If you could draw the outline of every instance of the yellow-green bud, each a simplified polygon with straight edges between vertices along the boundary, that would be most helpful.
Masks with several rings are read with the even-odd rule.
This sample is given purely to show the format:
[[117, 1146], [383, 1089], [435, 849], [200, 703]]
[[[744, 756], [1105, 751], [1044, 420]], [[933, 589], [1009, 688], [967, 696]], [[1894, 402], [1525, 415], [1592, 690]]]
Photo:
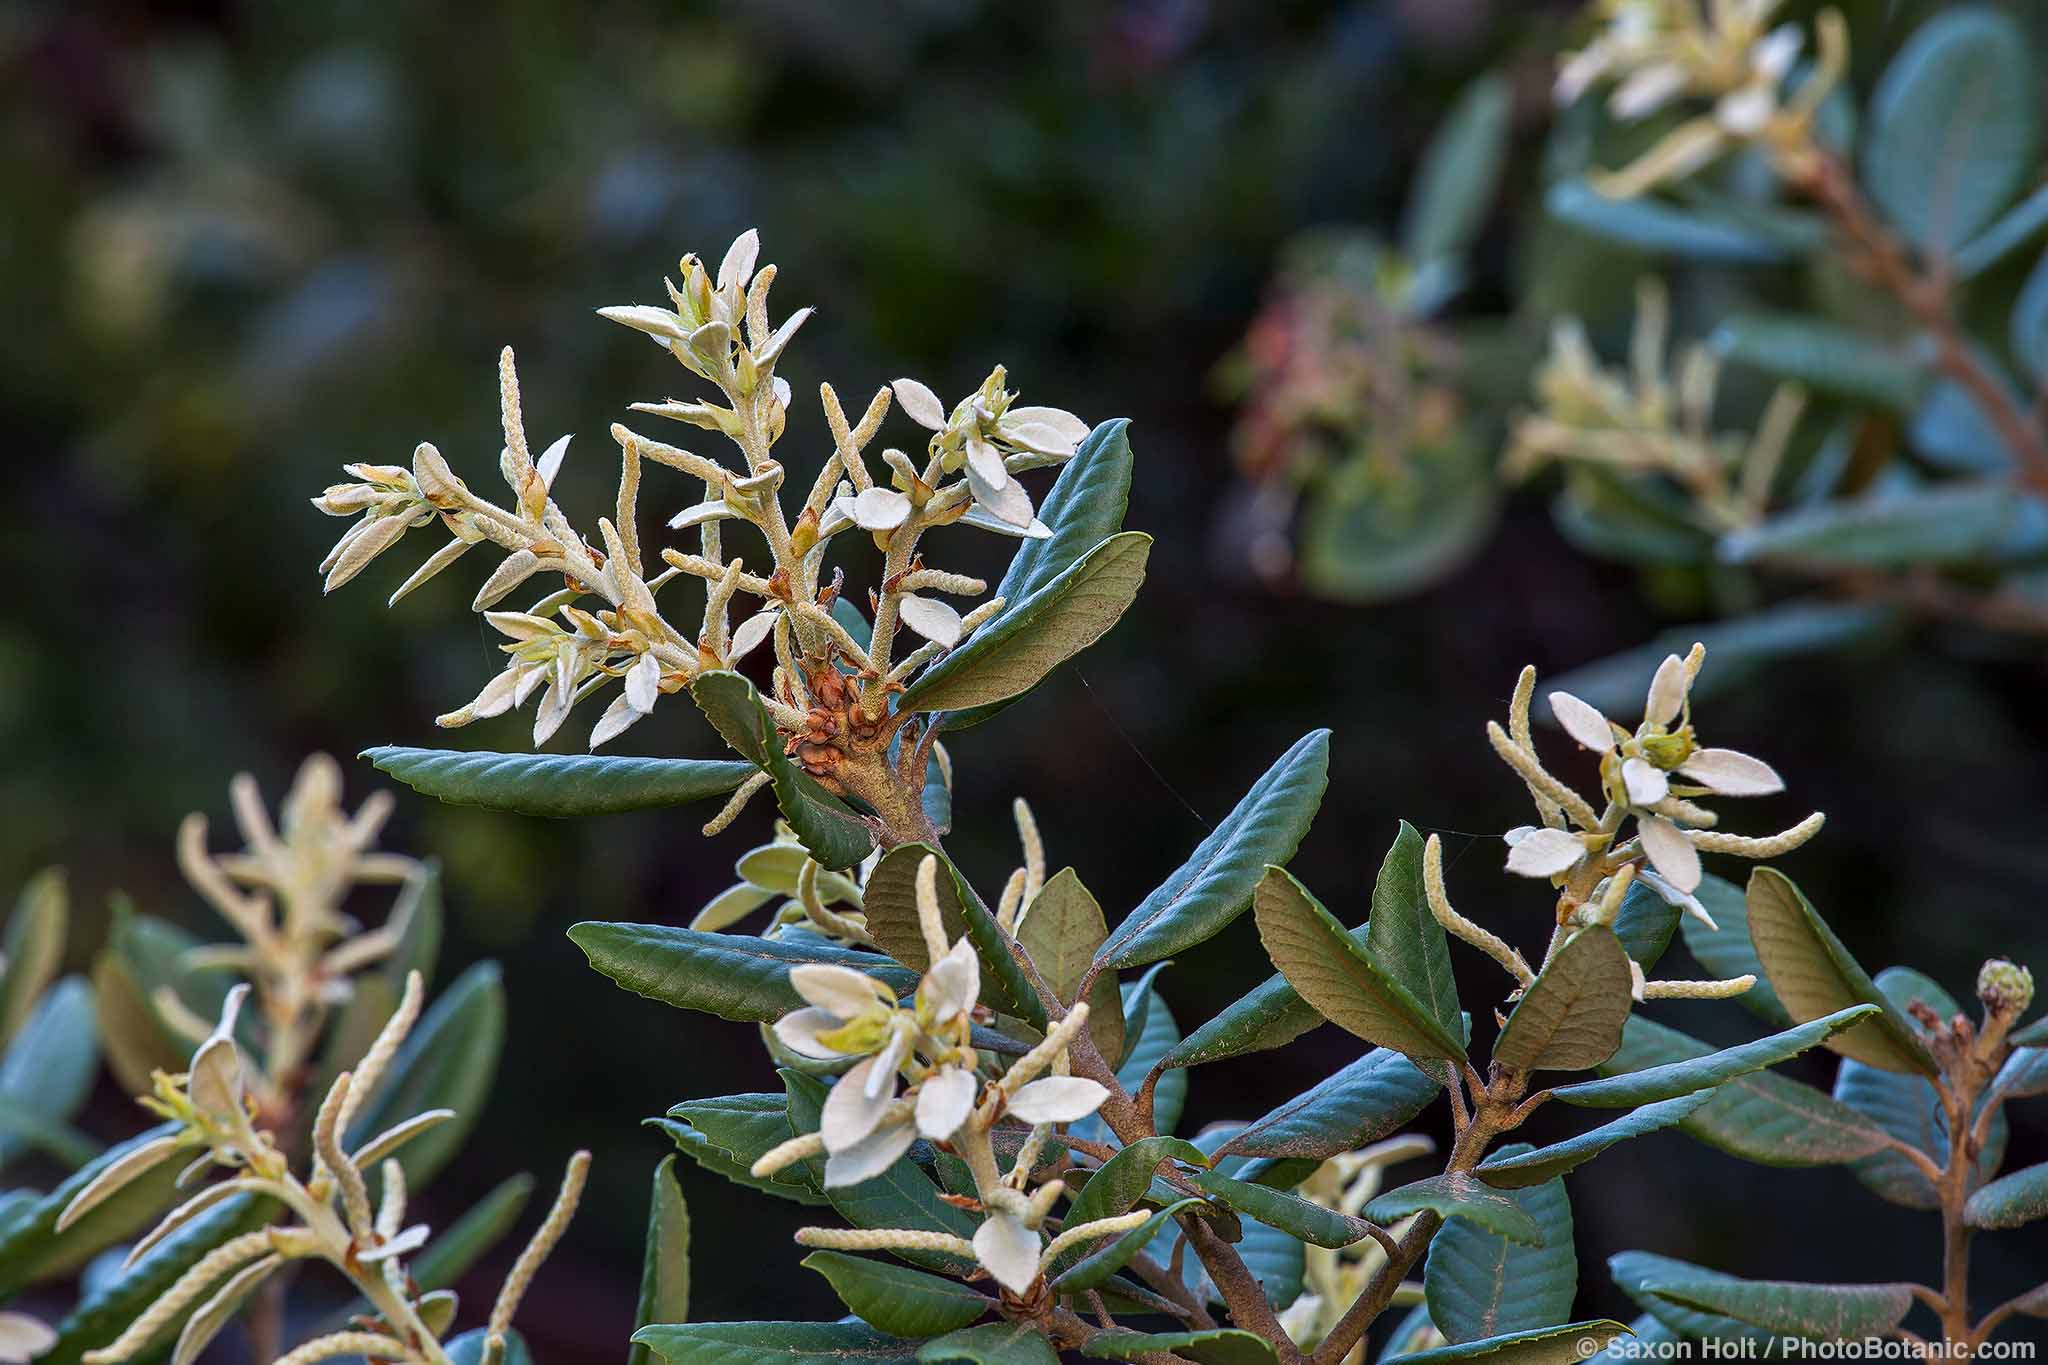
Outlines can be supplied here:
[[2034, 985], [2031, 971], [2005, 959], [1992, 959], [1983, 963], [1977, 982], [1977, 993], [1989, 1016], [2010, 1019], [2018, 1017], [2029, 1007], [2033, 999]]

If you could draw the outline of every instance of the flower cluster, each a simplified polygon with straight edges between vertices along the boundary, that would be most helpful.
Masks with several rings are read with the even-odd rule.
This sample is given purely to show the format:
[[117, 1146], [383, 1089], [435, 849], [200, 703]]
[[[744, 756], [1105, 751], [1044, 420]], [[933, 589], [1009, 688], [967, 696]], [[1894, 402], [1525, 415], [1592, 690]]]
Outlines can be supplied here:
[[[315, 754], [302, 764], [274, 825], [253, 777], [241, 773], [230, 784], [231, 804], [244, 849], [227, 855], [208, 852], [208, 820], [195, 812], [180, 827], [177, 849], [180, 867], [188, 881], [244, 940], [240, 944], [203, 946], [187, 953], [187, 967], [236, 971], [253, 984], [264, 1057], [250, 1077], [250, 1090], [263, 1114], [279, 1121], [291, 1115], [297, 1087], [329, 1013], [352, 996], [351, 976], [388, 958], [404, 940], [425, 870], [410, 856], [376, 850], [375, 841], [392, 808], [389, 793], [374, 793], [352, 816], [342, 810], [340, 769], [328, 755]], [[368, 931], [340, 908], [356, 886], [399, 885], [402, 890], [384, 924]], [[151, 1002], [164, 1019], [199, 1044], [216, 1032], [166, 985]]]
[[[1053, 1260], [1072, 1246], [1130, 1230], [1151, 1215], [1144, 1211], [1069, 1227], [1046, 1243], [1040, 1232], [1066, 1188], [1058, 1179], [1030, 1185], [1054, 1128], [1091, 1116], [1109, 1095], [1102, 1084], [1068, 1074], [1067, 1047], [1087, 1025], [1088, 1006], [1076, 1003], [1039, 1044], [998, 1074], [985, 1079], [971, 1033], [974, 1021], [992, 1017], [979, 1003], [981, 966], [969, 939], [946, 942], [937, 895], [938, 858], [928, 854], [916, 871], [917, 904], [930, 963], [907, 1009], [882, 982], [853, 969], [825, 964], [797, 966], [789, 980], [809, 1004], [780, 1018], [774, 1030], [782, 1044], [803, 1056], [826, 1060], [860, 1059], [829, 1090], [817, 1132], [794, 1138], [760, 1157], [751, 1172], [764, 1179], [798, 1161], [825, 1154], [824, 1186], [857, 1185], [892, 1166], [920, 1136], [960, 1155], [973, 1175], [982, 1223], [972, 1240], [920, 1230], [806, 1228], [797, 1234], [802, 1245], [847, 1250], [895, 1248], [946, 1251], [975, 1262], [1011, 1295], [1027, 1295]], [[1026, 1128], [1007, 1171], [998, 1169], [993, 1134], [1004, 1120], [1020, 1121]]]
[[1561, 59], [1554, 93], [1561, 104], [1574, 102], [1597, 82], [1615, 81], [1608, 108], [1620, 120], [1643, 119], [1677, 100], [1711, 101], [1710, 111], [1680, 124], [1626, 169], [1594, 178], [1595, 187], [1611, 197], [1630, 198], [1696, 172], [1735, 146], [1761, 145], [1789, 172], [1798, 173], [1813, 154], [1812, 125], [1816, 111], [1847, 69], [1847, 28], [1838, 10], [1823, 10], [1816, 23], [1820, 51], [1815, 67], [1788, 97], [1787, 84], [1805, 43], [1796, 24], [1770, 25], [1783, 0], [1711, 0], [1704, 13], [1698, 0], [1601, 0], [1596, 9], [1602, 26], [1589, 44]]
[[1533, 379], [1540, 410], [1517, 417], [1502, 468], [1507, 478], [1525, 479], [1555, 460], [1569, 468], [1664, 476], [1685, 490], [1701, 529], [1717, 535], [1757, 524], [1769, 510], [1773, 485], [1807, 398], [1801, 386], [1780, 384], [1752, 437], [1714, 432], [1711, 426], [1721, 363], [1707, 344], [1691, 343], [1672, 360], [1667, 358], [1668, 300], [1661, 281], [1646, 279], [1640, 285], [1628, 367], [1604, 367], [1592, 350], [1578, 318], [1561, 318], [1553, 325], [1549, 352]]
[[[485, 540], [506, 554], [473, 603], [505, 638], [506, 665], [470, 704], [438, 718], [453, 727], [514, 709], [539, 693], [533, 742], [544, 745], [578, 702], [617, 680], [624, 685], [589, 735], [592, 749], [613, 739], [703, 672], [728, 668], [766, 644], [777, 658], [770, 715], [812, 774], [839, 792], [845, 762], [886, 750], [904, 720], [887, 715], [886, 697], [1002, 609], [998, 598], [963, 613], [943, 599], [986, 593], [982, 580], [926, 566], [917, 549], [924, 532], [957, 522], [1020, 538], [1048, 536], [1018, 475], [1069, 459], [1088, 429], [1066, 410], [1017, 404], [1001, 367], [950, 410], [920, 381], [895, 380], [894, 401], [928, 433], [922, 459], [887, 447], [880, 482], [863, 454], [890, 410], [892, 387], [879, 390], [857, 421], [849, 422], [829, 384], [819, 391], [834, 446], [793, 514], [780, 499], [787, 472], [772, 450], [785, 430], [792, 391], [776, 368], [811, 309], [771, 325], [767, 302], [776, 267], [757, 266], [758, 238], [751, 230], [733, 243], [714, 277], [694, 255], [681, 261], [681, 283], [667, 282], [672, 307], [632, 305], [599, 310], [605, 318], [645, 334], [718, 393], [716, 399], [634, 404], [636, 410], [715, 432], [738, 448], [735, 466], [612, 426], [622, 463], [616, 506], [594, 542], [578, 532], [552, 496], [569, 438], [531, 455], [511, 351], [501, 354], [502, 474], [512, 499], [502, 507], [472, 492], [430, 444], [418, 447], [411, 466], [350, 466], [358, 482], [331, 487], [314, 503], [329, 514], [360, 517], [322, 565], [332, 590], [412, 529], [438, 520], [453, 538], [392, 595], [395, 600]], [[653, 572], [638, 532], [641, 467], [651, 461], [701, 482], [704, 495], [668, 521], [669, 529], [698, 531], [698, 553], [664, 549]], [[830, 544], [847, 531], [867, 532], [884, 556], [882, 583], [858, 638], [839, 613], [842, 574], [824, 572]], [[678, 578], [702, 579], [708, 589], [701, 623], [688, 627], [658, 605], [660, 590]], [[727, 554], [722, 535], [729, 522], [753, 528], [765, 543], [765, 562]], [[536, 575], [562, 580], [523, 612], [492, 609]], [[893, 653], [899, 626], [924, 640], [899, 658]], [[759, 602], [735, 624], [732, 609], [742, 596]], [[821, 701], [831, 723], [811, 723]]]
[[[170, 1212], [129, 1250], [128, 1266], [222, 1201], [245, 1194], [276, 1201], [290, 1217], [229, 1239], [190, 1266], [110, 1343], [83, 1356], [88, 1365], [118, 1365], [145, 1352], [160, 1332], [185, 1317], [173, 1359], [192, 1361], [261, 1285], [293, 1260], [323, 1259], [348, 1279], [375, 1310], [349, 1329], [305, 1341], [285, 1358], [295, 1365], [352, 1355], [419, 1365], [449, 1365], [442, 1340], [459, 1307], [452, 1291], [421, 1293], [406, 1268], [407, 1259], [429, 1240], [426, 1225], [407, 1222], [405, 1169], [391, 1156], [413, 1139], [454, 1116], [448, 1109], [424, 1111], [348, 1150], [343, 1139], [419, 1017], [424, 991], [420, 974], [412, 972], [398, 1008], [353, 1070], [338, 1075], [318, 1109], [310, 1174], [302, 1179], [293, 1172], [272, 1131], [260, 1125], [251, 1089], [262, 1079], [236, 1042], [235, 1027], [248, 986], [231, 991], [217, 1025], [181, 1075], [156, 1074], [154, 1092], [140, 1103], [172, 1124], [172, 1131], [140, 1142], [80, 1189], [58, 1218], [60, 1232], [146, 1173], [181, 1152], [198, 1152], [181, 1185], [216, 1166], [228, 1169], [231, 1178], [204, 1187]], [[534, 1274], [573, 1214], [588, 1169], [588, 1153], [575, 1155], [552, 1211], [504, 1281], [489, 1319], [489, 1335], [502, 1356], [505, 1332]], [[374, 1170], [382, 1186], [373, 1208], [368, 1178]]]
[[[1541, 823], [1507, 831], [1507, 871], [1558, 887], [1554, 948], [1577, 926], [1612, 923], [1630, 886], [1638, 880], [1668, 902], [1712, 927], [1715, 923], [1695, 893], [1702, 879], [1701, 851], [1758, 859], [1775, 858], [1809, 841], [1825, 823], [1819, 812], [1774, 836], [1752, 837], [1719, 832], [1717, 814], [1699, 802], [1707, 798], [1769, 795], [1784, 788], [1772, 767], [1744, 752], [1701, 746], [1692, 722], [1691, 689], [1706, 659], [1705, 647], [1697, 642], [1685, 657], [1667, 655], [1650, 682], [1641, 720], [1633, 731], [1614, 723], [1588, 703], [1562, 690], [1549, 695], [1553, 717], [1578, 744], [1599, 756], [1598, 803], [1550, 772], [1536, 754], [1528, 716], [1536, 679], [1534, 668], [1524, 668], [1511, 699], [1508, 727], [1489, 721], [1487, 735], [1497, 753], [1525, 782]], [[1524, 987], [1537, 975], [1519, 951], [1453, 910], [1445, 892], [1440, 841], [1432, 834], [1424, 850], [1424, 886], [1434, 914], [1447, 930], [1490, 955]], [[1645, 982], [1635, 967], [1637, 999], [1737, 995], [1755, 983], [1751, 975], [1721, 981]]]

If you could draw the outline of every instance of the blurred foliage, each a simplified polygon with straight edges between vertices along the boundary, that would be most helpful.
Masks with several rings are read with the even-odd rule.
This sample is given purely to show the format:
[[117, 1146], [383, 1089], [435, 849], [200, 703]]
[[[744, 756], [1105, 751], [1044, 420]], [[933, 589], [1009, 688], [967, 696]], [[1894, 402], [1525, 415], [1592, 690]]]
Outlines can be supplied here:
[[[979, 743], [980, 782], [957, 795], [961, 829], [999, 831], [1020, 791], [1116, 919], [1294, 734], [1336, 722], [1329, 826], [1296, 863], [1319, 886], [1362, 873], [1340, 819], [1383, 838], [1398, 815], [1498, 830], [1518, 816], [1478, 746], [1440, 742], [1498, 707], [1505, 670], [1526, 658], [1556, 672], [1720, 611], [1711, 572], [1609, 566], [1571, 550], [1524, 495], [1446, 586], [1358, 613], [1241, 581], [1247, 505], [1231, 493], [1230, 411], [1203, 381], [1243, 338], [1285, 242], [1320, 224], [1397, 241], [1423, 148], [1474, 79], [1498, 70], [1511, 94], [1503, 185], [1471, 242], [1465, 287], [1430, 323], [1459, 333], [1472, 411], [1515, 408], [1552, 316], [1577, 312], [1604, 353], [1618, 354], [1647, 251], [1585, 244], [1541, 203], [1551, 66], [1577, 6], [1504, 0], [1144, 0], [1009, 7], [980, 0], [460, 6], [29, 4], [0, 13], [0, 285], [16, 324], [0, 333], [0, 401], [15, 448], [0, 649], [0, 869], [11, 886], [54, 860], [73, 869], [73, 970], [106, 938], [109, 889], [201, 933], [218, 932], [173, 874], [170, 832], [238, 767], [278, 785], [306, 750], [434, 741], [429, 717], [487, 675], [487, 641], [393, 626], [373, 593], [316, 597], [331, 524], [302, 500], [346, 460], [402, 460], [420, 438], [485, 461], [498, 445], [488, 377], [499, 345], [519, 348], [537, 426], [598, 439], [622, 395], [660, 392], [668, 361], [584, 309], [637, 296], [678, 251], [758, 224], [819, 307], [797, 382], [857, 391], [910, 371], [965, 391], [997, 355], [1040, 396], [1094, 419], [1129, 414], [1142, 462], [1129, 523], [1165, 533], [1139, 610], [1070, 677]], [[657, 812], [562, 826], [404, 799], [397, 842], [438, 855], [449, 891], [449, 967], [499, 953], [515, 1000], [508, 1048], [532, 1062], [503, 1077], [464, 1160], [443, 1174], [422, 1215], [441, 1223], [518, 1169], [598, 1140], [590, 1199], [525, 1327], [549, 1360], [608, 1359], [629, 1320], [649, 1164], [666, 1140], [630, 1126], [675, 1098], [748, 1085], [752, 1061], [674, 1045], [555, 932], [573, 917], [688, 918], [762, 832], [736, 829], [711, 853]], [[1730, 734], [1812, 714], [1773, 754], [1833, 820], [1800, 872], [1869, 962], [1907, 955], [1959, 990], [1989, 941], [2041, 963], [2042, 784], [2039, 651], [2007, 636], [1941, 629], [1937, 648], [1773, 658], [1769, 693], [1722, 702]], [[1672, 1140], [1609, 1158], [1614, 1207], [1580, 1211], [1582, 1255], [1640, 1244], [1628, 1210], [1688, 1190], [1668, 1252], [1730, 1265], [1736, 1187], [1837, 1226], [1826, 1274], [1886, 1274], [1901, 1213], [1840, 1206], [1830, 1186], [1736, 1165]], [[1869, 299], [1827, 269], [1688, 269], [1672, 296], [1677, 335], [1708, 336], [1744, 291], [1861, 309]], [[1858, 93], [1936, 5], [1856, 0]], [[778, 1255], [794, 1222], [702, 1184], [689, 1189], [699, 1221], [743, 1223]], [[1059, 792], [1089, 786], [1167, 793], [1112, 831], [1061, 807]], [[753, 1262], [738, 1252], [698, 1269], [702, 1316], [744, 1316]], [[1255, 1064], [1302, 1083], [1331, 1071], [1335, 1040]], [[1222, 989], [1230, 953], [1169, 972], [1162, 995]], [[681, 713], [634, 732], [645, 752], [703, 751]], [[399, 607], [402, 618], [447, 621], [464, 591], [437, 581]], [[78, 1122], [99, 1137], [127, 1131], [126, 1105], [105, 1084]], [[1984, 275], [2002, 311], [2026, 279], [2024, 252]], [[1768, 388], [1731, 366], [1726, 401], [1759, 412]], [[994, 837], [952, 848], [977, 873], [1008, 864]], [[572, 498], [603, 497], [603, 462], [569, 463]], [[675, 1074], [647, 1084], [627, 1055], [672, 1048]], [[1223, 1067], [1189, 1128], [1232, 1111]], [[1900, 808], [1880, 792], [1939, 810], [1906, 842]], [[1995, 1250], [1984, 1256], [1987, 1293], [2022, 1285]], [[523, 748], [520, 720], [473, 736], [478, 747]], [[1626, 1301], [1590, 1283], [1584, 1308], [1616, 1312]], [[2009, 5], [2040, 43], [2048, 8]], [[1246, 926], [1240, 989], [1263, 967]], [[2043, 1138], [2016, 1124], [2014, 1164]], [[1780, 1257], [1748, 1271], [1820, 1272]], [[1594, 133], [1566, 119], [1565, 150]]]

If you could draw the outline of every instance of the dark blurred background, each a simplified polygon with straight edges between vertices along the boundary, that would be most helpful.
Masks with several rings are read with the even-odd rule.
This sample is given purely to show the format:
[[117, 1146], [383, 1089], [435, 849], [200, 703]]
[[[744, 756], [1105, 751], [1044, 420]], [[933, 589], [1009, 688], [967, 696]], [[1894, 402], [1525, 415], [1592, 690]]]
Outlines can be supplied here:
[[[853, 402], [903, 372], [957, 395], [1002, 360], [1027, 400], [1131, 419], [1140, 472], [1128, 522], [1161, 538], [1133, 616], [1031, 701], [958, 740], [955, 856], [991, 892], [1016, 858], [1007, 802], [1032, 801], [1056, 867], [1074, 864], [1114, 918], [1166, 874], [1292, 738], [1323, 723], [1336, 729], [1331, 791], [1296, 870], [1354, 922], [1398, 817], [1446, 834], [1461, 909], [1540, 947], [1548, 898], [1501, 875], [1499, 833], [1529, 811], [1482, 737], [1524, 661], [1557, 673], [1672, 626], [1630, 574], [1569, 550], [1525, 493], [1478, 561], [1422, 597], [1369, 609], [1336, 607], [1257, 586], [1217, 528], [1234, 493], [1226, 407], [1209, 378], [1256, 311], [1281, 243], [1314, 224], [1392, 222], [1425, 135], [1466, 80], [1497, 67], [1515, 79], [1519, 153], [1459, 311], [1501, 311], [1533, 283], [1518, 276], [1550, 66], [1574, 7], [1495, 0], [1316, 3], [756, 0], [753, 4], [193, 4], [7, 7], [0, 15], [0, 412], [10, 444], [0, 669], [0, 885], [62, 861], [85, 914], [72, 957], [88, 960], [112, 889], [211, 935], [220, 931], [174, 873], [170, 838], [188, 809], [226, 825], [225, 781], [249, 769], [275, 799], [304, 752], [447, 741], [430, 718], [472, 696], [498, 657], [466, 604], [482, 571], [470, 560], [387, 613], [381, 601], [423, 551], [410, 545], [328, 601], [313, 567], [341, 527], [307, 505], [346, 460], [400, 462], [429, 438], [480, 488], [494, 481], [496, 348], [516, 347], [535, 439], [578, 432], [559, 493], [589, 524], [616, 477], [606, 428], [631, 401], [687, 392], [678, 369], [592, 308], [662, 298], [661, 274], [756, 225], [781, 272], [778, 307], [819, 306], [786, 370], [799, 396], [784, 449], [799, 473], [824, 446], [813, 386], [828, 378]], [[633, 1311], [647, 1176], [665, 1144], [637, 1122], [683, 1097], [775, 1086], [751, 1033], [626, 995], [589, 970], [561, 930], [579, 918], [685, 921], [766, 833], [763, 807], [708, 844], [693, 810], [563, 826], [440, 807], [405, 793], [387, 844], [443, 858], [453, 922], [441, 979], [480, 955], [504, 960], [514, 1027], [490, 1112], [426, 1210], [439, 1223], [515, 1169], [551, 1176], [576, 1144], [595, 1149], [594, 1193], [521, 1320], [542, 1360], [616, 1361]], [[1824, 808], [1827, 833], [1785, 863], [1870, 968], [1911, 961], [1967, 999], [1980, 960], [2003, 951], [2047, 973], [2043, 653], [2028, 643], [1927, 626], [1892, 649], [1799, 664], [1706, 711], [1710, 739], [1767, 755], [1791, 793], [1745, 807], [1736, 827], [1764, 831]], [[1584, 1315], [1633, 1315], [1603, 1273], [1606, 1254], [1639, 1246], [1761, 1277], [1935, 1278], [1935, 1219], [1876, 1202], [1844, 1171], [1770, 1172], [1663, 1135], [1618, 1148], [1574, 1182]], [[805, 1211], [745, 1194], [691, 1167], [698, 1319], [837, 1314], [786, 1241]], [[1188, 1125], [1256, 1114], [1355, 1055], [1352, 1039], [1326, 1028], [1281, 1052], [1196, 1071]], [[1185, 1024], [1268, 971], [1248, 918], [1160, 979]], [[2048, 1239], [2023, 1231], [1980, 1238], [1985, 1303], [2041, 1278]], [[717, 741], [683, 704], [634, 729], [623, 752], [712, 754]], [[1753, 1034], [1747, 1014], [1725, 1006], [1657, 1013], [1726, 1042]], [[2046, 1156], [2040, 1105], [2015, 1111], [2015, 1161]], [[463, 733], [464, 747], [527, 748], [522, 717]], [[109, 1083], [91, 1117], [103, 1137], [133, 1121]], [[655, 471], [647, 495], [663, 517], [695, 495]], [[955, 555], [997, 570], [1005, 542], [961, 536]], [[1492, 966], [1460, 954], [1471, 986], [1493, 993]], [[366, 764], [349, 764], [351, 802], [378, 784]], [[580, 746], [593, 712], [555, 742]]]

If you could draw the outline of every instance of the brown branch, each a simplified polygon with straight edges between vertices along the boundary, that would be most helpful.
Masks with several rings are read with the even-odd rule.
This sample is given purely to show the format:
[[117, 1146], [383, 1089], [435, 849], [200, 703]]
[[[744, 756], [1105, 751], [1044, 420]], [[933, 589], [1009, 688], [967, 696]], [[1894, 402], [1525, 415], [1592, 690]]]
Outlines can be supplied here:
[[1855, 262], [1864, 274], [1891, 292], [1935, 341], [1937, 367], [1966, 391], [1999, 433], [2021, 467], [2021, 483], [2037, 490], [2048, 490], [2048, 439], [1997, 378], [1978, 363], [1955, 315], [1945, 267], [1938, 262], [1931, 273], [1918, 270], [1899, 241], [1877, 219], [1848, 170], [1835, 156], [1817, 155], [1802, 187], [1820, 203], [1858, 254]]

